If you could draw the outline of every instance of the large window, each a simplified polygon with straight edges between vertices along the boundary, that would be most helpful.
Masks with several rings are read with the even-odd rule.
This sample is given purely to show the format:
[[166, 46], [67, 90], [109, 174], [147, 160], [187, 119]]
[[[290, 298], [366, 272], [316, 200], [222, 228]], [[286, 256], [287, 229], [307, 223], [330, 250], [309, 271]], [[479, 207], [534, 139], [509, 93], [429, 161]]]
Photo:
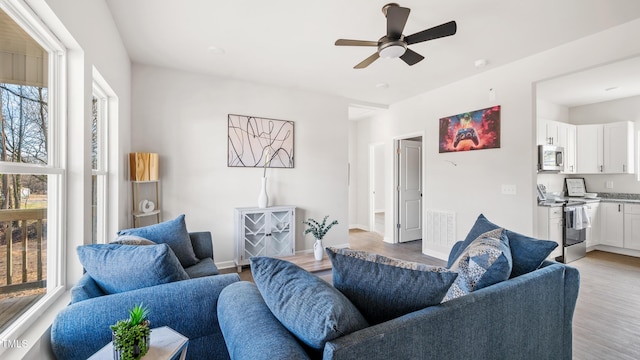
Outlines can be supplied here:
[[41, 299], [60, 287], [60, 265], [56, 260], [60, 251], [61, 198], [65, 173], [60, 160], [60, 111], [57, 101], [62, 84], [58, 76], [63, 57], [62, 49], [44, 29], [40, 28], [37, 21], [30, 24], [24, 10], [12, 7], [7, 3], [0, 1], [0, 105], [1, 109], [0, 126], [0, 309], [0, 334], [14, 326], [17, 319]]

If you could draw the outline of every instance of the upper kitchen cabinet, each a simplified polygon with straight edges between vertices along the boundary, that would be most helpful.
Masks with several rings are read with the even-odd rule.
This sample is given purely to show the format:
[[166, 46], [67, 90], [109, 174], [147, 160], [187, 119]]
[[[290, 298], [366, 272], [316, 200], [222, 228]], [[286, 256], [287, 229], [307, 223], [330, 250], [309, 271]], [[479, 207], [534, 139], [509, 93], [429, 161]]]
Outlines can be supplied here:
[[633, 138], [633, 123], [626, 121], [606, 124], [584, 125], [577, 125], [576, 140], [577, 173], [584, 174], [600, 174], [604, 173], [613, 174], [634, 173], [634, 168], [633, 163], [634, 159], [633, 150], [634, 145]]
[[633, 151], [634, 145], [634, 127], [633, 123], [629, 121], [606, 124], [604, 126], [604, 173], [617, 173], [634, 174], [634, 155]]
[[559, 146], [564, 147], [564, 169], [563, 173], [570, 173], [572, 174], [577, 172], [577, 160], [576, 156], [577, 136], [577, 129], [576, 125], [569, 124], [565, 123], [559, 123], [558, 130], [559, 142]]
[[577, 172], [581, 174], [589, 174], [602, 173], [604, 169], [603, 148], [604, 150], [604, 132], [602, 123], [595, 125], [578, 125], [576, 130], [577, 134], [576, 146]]
[[543, 119], [537, 119], [537, 145], [552, 145], [559, 146], [559, 128], [558, 124], [561, 124], [555, 121]]

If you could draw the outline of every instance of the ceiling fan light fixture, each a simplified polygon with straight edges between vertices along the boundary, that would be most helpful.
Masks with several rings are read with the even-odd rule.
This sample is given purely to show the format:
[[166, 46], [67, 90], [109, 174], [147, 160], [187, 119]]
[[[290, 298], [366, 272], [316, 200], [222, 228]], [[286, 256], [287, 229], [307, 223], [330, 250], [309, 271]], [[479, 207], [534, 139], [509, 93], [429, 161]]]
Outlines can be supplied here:
[[379, 55], [384, 58], [398, 58], [403, 55], [406, 51], [406, 43], [399, 41], [395, 41], [397, 42], [392, 42], [382, 45], [379, 50]]

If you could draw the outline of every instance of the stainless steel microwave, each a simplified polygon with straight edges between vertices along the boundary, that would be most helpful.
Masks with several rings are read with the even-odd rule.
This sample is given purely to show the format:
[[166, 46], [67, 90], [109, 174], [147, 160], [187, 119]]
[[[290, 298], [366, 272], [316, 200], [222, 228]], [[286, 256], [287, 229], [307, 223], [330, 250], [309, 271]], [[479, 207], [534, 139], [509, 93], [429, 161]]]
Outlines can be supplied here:
[[563, 161], [564, 155], [564, 148], [562, 147], [550, 145], [538, 145], [538, 171], [549, 171], [558, 172], [564, 170], [564, 165]]

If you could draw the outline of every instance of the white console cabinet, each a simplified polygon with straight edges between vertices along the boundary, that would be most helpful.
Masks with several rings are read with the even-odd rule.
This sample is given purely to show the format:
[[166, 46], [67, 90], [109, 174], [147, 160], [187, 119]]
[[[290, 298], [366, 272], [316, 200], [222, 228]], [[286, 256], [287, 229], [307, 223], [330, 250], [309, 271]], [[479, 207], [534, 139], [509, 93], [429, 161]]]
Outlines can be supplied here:
[[255, 208], [251, 207], [235, 209], [235, 263], [240, 273], [242, 266], [250, 264], [249, 259], [253, 256], [289, 256], [295, 254], [295, 206], [274, 206], [266, 208]]

